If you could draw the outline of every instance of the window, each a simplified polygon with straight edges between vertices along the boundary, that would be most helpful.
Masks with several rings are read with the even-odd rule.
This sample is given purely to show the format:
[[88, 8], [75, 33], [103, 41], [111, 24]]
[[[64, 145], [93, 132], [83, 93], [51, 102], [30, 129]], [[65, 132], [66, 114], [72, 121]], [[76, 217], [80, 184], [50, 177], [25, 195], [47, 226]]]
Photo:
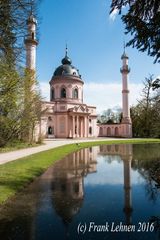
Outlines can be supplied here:
[[74, 99], [78, 99], [78, 89], [77, 88], [73, 90], [73, 97]]
[[34, 41], [34, 32], [32, 32], [32, 38]]
[[89, 134], [92, 134], [92, 127], [89, 127]]
[[74, 183], [73, 189], [74, 187], [74, 192], [78, 194], [79, 192], [79, 183], [78, 182]]
[[54, 89], [51, 89], [51, 102], [54, 98]]
[[52, 121], [52, 117], [50, 115], [48, 118], [48, 121]]
[[48, 134], [51, 135], [52, 133], [52, 127], [50, 125], [48, 128]]
[[63, 183], [61, 185], [61, 190], [62, 192], [66, 192], [66, 185], [67, 184]]
[[67, 89], [63, 88], [61, 90], [61, 98], [66, 98], [66, 90]]

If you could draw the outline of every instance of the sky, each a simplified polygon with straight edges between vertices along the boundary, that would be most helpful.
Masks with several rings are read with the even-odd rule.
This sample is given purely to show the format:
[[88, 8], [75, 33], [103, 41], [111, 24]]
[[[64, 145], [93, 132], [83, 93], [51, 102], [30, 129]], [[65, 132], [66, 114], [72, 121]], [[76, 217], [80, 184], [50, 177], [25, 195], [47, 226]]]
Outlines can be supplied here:
[[[72, 60], [72, 64], [77, 68], [78, 68], [84, 82], [84, 102], [89, 105], [97, 106], [97, 112], [99, 113], [106, 109], [121, 105], [121, 75], [120, 71], [121, 63], [121, 57], [123, 50], [124, 41], [127, 42], [130, 38], [130, 36], [124, 34], [125, 30], [120, 16], [116, 14], [116, 10], [111, 16], [109, 13], [111, 0], [53, 0], [42, 0], [39, 11], [40, 20], [39, 23], [39, 44], [37, 48], [37, 75], [43, 95], [49, 101], [49, 82], [56, 68], [61, 65], [61, 61], [65, 54], [65, 47], [67, 42], [68, 48], [68, 55]], [[126, 51], [129, 57], [129, 65], [131, 69], [129, 76], [130, 100], [130, 105], [134, 105], [140, 97], [140, 93], [143, 86], [142, 81], [151, 74], [154, 74], [155, 77], [160, 76], [160, 69], [159, 64], [153, 64], [154, 60], [152, 57], [147, 56], [147, 52], [140, 52], [134, 48], [128, 47]]]

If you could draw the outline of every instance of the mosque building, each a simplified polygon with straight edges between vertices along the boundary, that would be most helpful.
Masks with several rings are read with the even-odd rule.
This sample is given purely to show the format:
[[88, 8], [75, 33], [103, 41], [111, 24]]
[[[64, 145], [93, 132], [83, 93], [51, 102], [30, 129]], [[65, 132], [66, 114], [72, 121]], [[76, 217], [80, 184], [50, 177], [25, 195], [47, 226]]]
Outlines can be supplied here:
[[[123, 115], [121, 123], [109, 124], [97, 124], [96, 106], [89, 106], [83, 102], [83, 88], [84, 82], [77, 68], [72, 65], [72, 62], [68, 55], [67, 46], [65, 55], [61, 62], [61, 65], [56, 68], [50, 81], [50, 101], [46, 101], [42, 102], [44, 113], [36, 128], [36, 136], [43, 136], [49, 138], [76, 138], [101, 137], [111, 136], [132, 138], [132, 125], [130, 116], [129, 103], [128, 76], [130, 70], [128, 66], [128, 57], [125, 52], [125, 49], [121, 58], [122, 62], [121, 75], [122, 73], [122, 105]], [[36, 67], [36, 49], [38, 42], [36, 39], [36, 30], [37, 22], [33, 14], [31, 13], [27, 21], [28, 29], [28, 35], [25, 40], [26, 52], [26, 67], [31, 70], [35, 71]]]

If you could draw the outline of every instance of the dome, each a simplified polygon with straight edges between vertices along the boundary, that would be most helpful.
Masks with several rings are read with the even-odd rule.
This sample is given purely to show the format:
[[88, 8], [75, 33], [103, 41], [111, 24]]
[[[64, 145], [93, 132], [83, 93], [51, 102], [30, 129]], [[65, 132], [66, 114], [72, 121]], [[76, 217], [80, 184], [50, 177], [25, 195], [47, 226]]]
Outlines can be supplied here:
[[54, 75], [55, 76], [73, 76], [81, 78], [81, 77], [78, 70], [73, 66], [71, 65], [65, 64], [60, 66], [55, 70]]
[[72, 65], [71, 66], [72, 61], [71, 60], [67, 55], [67, 51], [66, 50], [66, 54], [65, 56], [62, 60], [61, 63], [63, 64], [56, 68], [56, 69], [53, 75], [53, 77], [56, 76], [74, 76], [80, 78], [81, 78], [81, 75], [79, 74], [79, 70], [75, 67]]

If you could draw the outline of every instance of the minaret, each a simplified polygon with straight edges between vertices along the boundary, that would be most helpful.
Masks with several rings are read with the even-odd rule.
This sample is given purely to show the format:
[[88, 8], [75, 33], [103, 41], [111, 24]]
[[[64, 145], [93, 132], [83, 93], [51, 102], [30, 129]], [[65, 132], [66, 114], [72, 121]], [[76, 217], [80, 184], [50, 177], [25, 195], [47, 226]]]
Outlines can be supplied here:
[[129, 59], [127, 55], [126, 56], [125, 48], [124, 46], [124, 52], [121, 57], [122, 61], [122, 66], [121, 70], [122, 76], [122, 105], [123, 115], [122, 122], [125, 123], [131, 123], [130, 115], [129, 102], [129, 98], [128, 81], [128, 75], [130, 71], [130, 68], [128, 66], [128, 59]]
[[122, 61], [122, 68], [120, 70], [122, 74], [122, 124], [124, 124], [124, 137], [132, 137], [132, 130], [130, 114], [129, 103], [129, 97], [128, 80], [128, 75], [130, 71], [130, 68], [128, 66], [128, 59], [129, 59], [125, 51], [125, 45], [124, 47], [124, 51], [121, 57]]
[[35, 71], [36, 67], [36, 46], [38, 45], [38, 41], [36, 39], [36, 29], [37, 21], [33, 14], [32, 9], [29, 17], [27, 21], [28, 30], [28, 34], [26, 40], [25, 38], [26, 54], [26, 68], [30, 69], [31, 70]]

